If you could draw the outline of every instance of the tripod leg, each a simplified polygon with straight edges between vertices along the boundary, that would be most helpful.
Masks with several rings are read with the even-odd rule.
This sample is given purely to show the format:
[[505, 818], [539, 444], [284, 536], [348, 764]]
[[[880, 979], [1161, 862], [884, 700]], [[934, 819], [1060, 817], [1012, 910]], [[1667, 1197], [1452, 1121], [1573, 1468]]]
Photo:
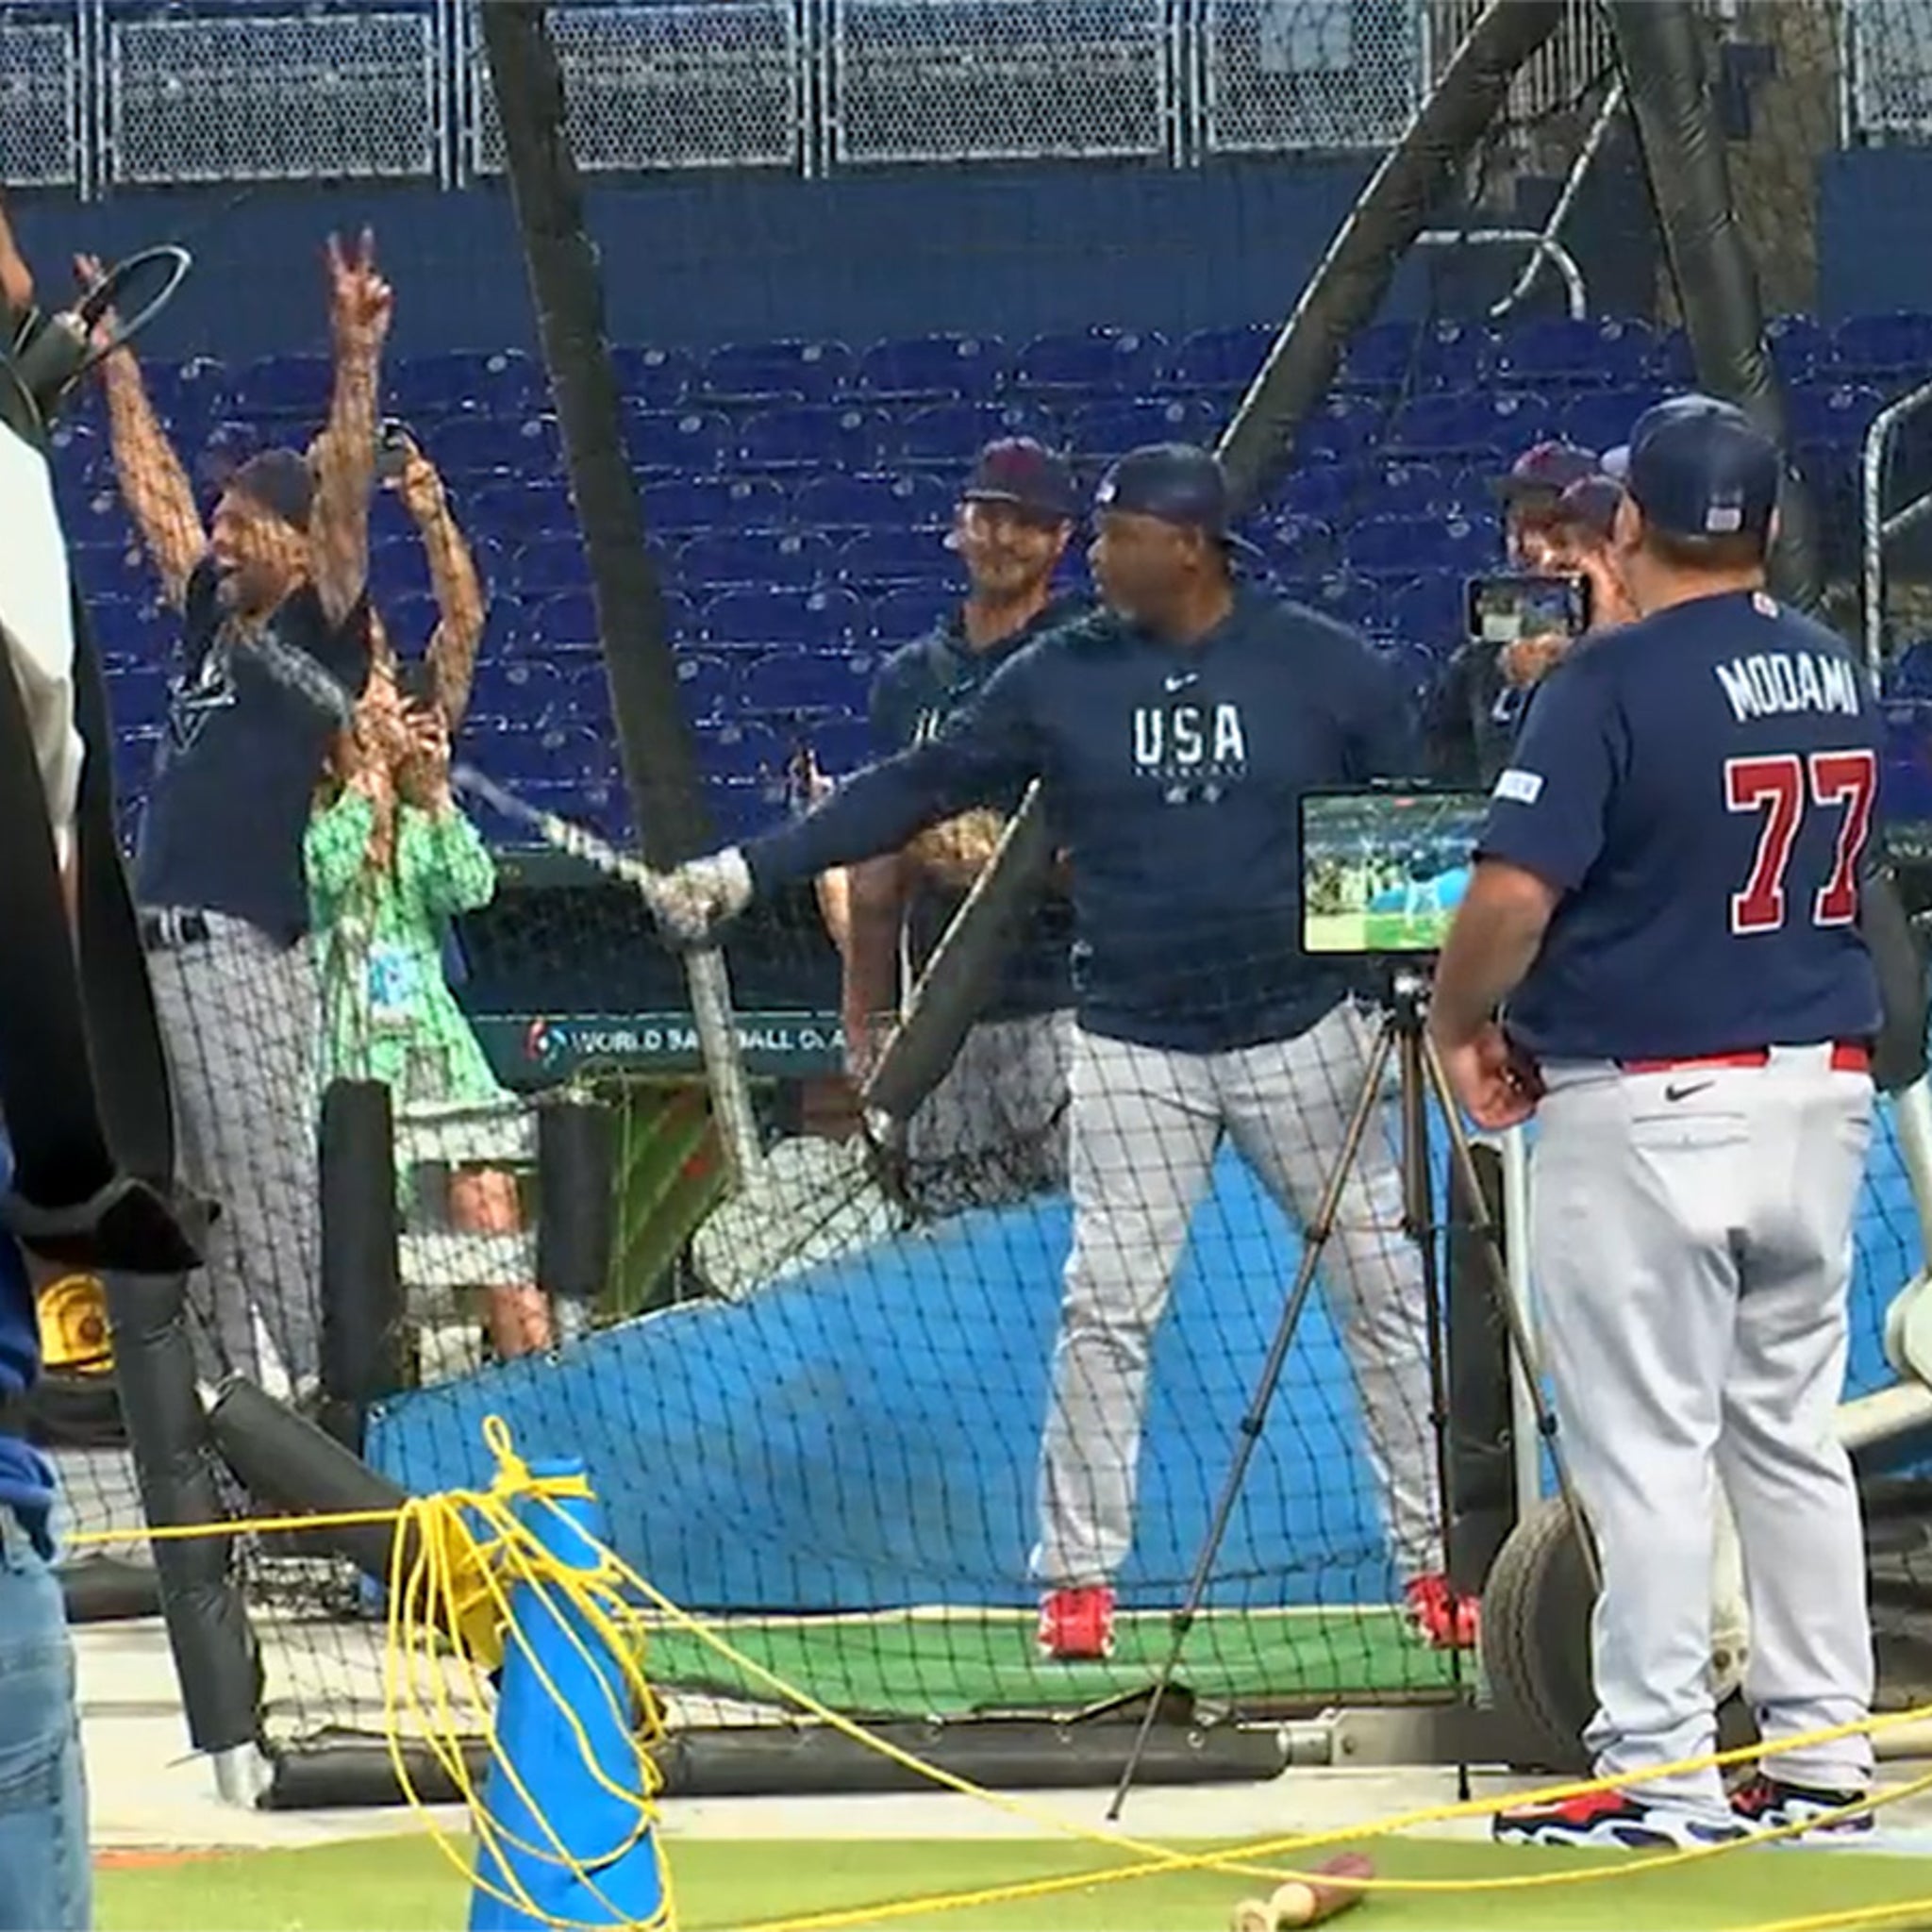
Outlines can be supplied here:
[[1549, 1448], [1557, 1489], [1576, 1534], [1587, 1574], [1593, 1591], [1601, 1588], [1601, 1568], [1592, 1535], [1572, 1484], [1557, 1440], [1558, 1424], [1542, 1389], [1540, 1360], [1524, 1312], [1512, 1291], [1506, 1265], [1476, 1172], [1457, 1100], [1431, 1040], [1424, 1038], [1423, 1056], [1429, 1084], [1442, 1108], [1452, 1158], [1471, 1209], [1485, 1258], [1492, 1291], [1502, 1310], [1512, 1351], [1532, 1396], [1538, 1436]]
[[1359, 1091], [1333, 1167], [1324, 1183], [1317, 1211], [1305, 1229], [1299, 1265], [1248, 1407], [1240, 1423], [1234, 1456], [1213, 1511], [1182, 1603], [1173, 1618], [1173, 1637], [1107, 1816], [1110, 1822], [1119, 1818], [1166, 1694], [1173, 1682], [1186, 1641], [1202, 1604], [1269, 1408], [1283, 1372], [1325, 1245], [1334, 1230], [1343, 1191], [1358, 1158], [1362, 1140], [1375, 1113], [1395, 1035], [1386, 1024], [1370, 1053]]

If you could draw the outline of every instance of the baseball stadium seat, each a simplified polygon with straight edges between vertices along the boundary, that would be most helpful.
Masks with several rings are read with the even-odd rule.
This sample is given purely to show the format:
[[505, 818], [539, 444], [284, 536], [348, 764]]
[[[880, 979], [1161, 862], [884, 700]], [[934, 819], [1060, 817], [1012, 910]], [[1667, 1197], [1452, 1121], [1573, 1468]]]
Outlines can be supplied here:
[[1362, 331], [1348, 346], [1340, 377], [1341, 389], [1377, 391], [1431, 390], [1451, 382], [1470, 388], [1487, 379], [1491, 339], [1479, 324], [1442, 320], [1419, 330], [1412, 323], [1396, 322], [1374, 325]]
[[524, 545], [512, 554], [508, 578], [525, 594], [574, 589], [588, 582], [588, 568], [581, 540], [575, 532], [547, 536]]
[[760, 343], [724, 344], [706, 358], [700, 373], [696, 392], [708, 404], [757, 402], [825, 402], [843, 388], [851, 374], [854, 358], [842, 343], [789, 341]]
[[899, 461], [911, 465], [942, 466], [952, 471], [968, 464], [983, 444], [997, 438], [1039, 434], [1043, 427], [1037, 414], [1018, 406], [977, 403], [952, 403], [924, 406], [900, 421], [887, 438]]
[[997, 338], [937, 334], [908, 339], [880, 341], [868, 348], [859, 358], [853, 377], [854, 392], [874, 399], [991, 401], [1005, 381], [1006, 347]]
[[485, 485], [465, 493], [457, 509], [467, 530], [497, 536], [514, 545], [547, 534], [573, 530], [575, 526], [575, 512], [566, 488], [560, 480], [508, 480]]
[[1663, 394], [1655, 387], [1636, 387], [1578, 395], [1564, 406], [1560, 419], [1560, 433], [1567, 441], [1598, 454], [1625, 443], [1637, 418]]
[[846, 584], [862, 592], [881, 591], [903, 584], [950, 580], [958, 569], [937, 532], [931, 528], [884, 526], [860, 532], [844, 545], [840, 554], [840, 569]]
[[1837, 384], [1793, 390], [1789, 397], [1791, 441], [1801, 450], [1820, 447], [1836, 451], [1855, 451], [1884, 404], [1884, 397], [1874, 388], [1855, 384]]
[[1465, 588], [1462, 579], [1436, 571], [1397, 587], [1388, 601], [1388, 629], [1395, 635], [1431, 649], [1440, 658], [1450, 655], [1461, 642], [1466, 628]]
[[1932, 316], [1904, 312], [1851, 318], [1838, 325], [1830, 339], [1830, 366], [1834, 373], [1845, 376], [1906, 377], [1918, 382], [1932, 374]]
[[924, 636], [957, 608], [961, 599], [957, 587], [937, 585], [910, 586], [892, 591], [874, 601], [871, 608], [869, 633], [880, 645], [890, 650]]
[[739, 709], [740, 667], [731, 657], [686, 653], [678, 658], [676, 668], [685, 718], [693, 723], [707, 722], [736, 715]]
[[749, 715], [821, 713], [848, 716], [863, 709], [869, 682], [870, 660], [849, 658], [833, 651], [797, 649], [772, 653], [748, 665], [741, 690], [741, 700]]
[[326, 357], [283, 356], [264, 358], [249, 363], [237, 373], [229, 386], [229, 402], [236, 412], [252, 417], [295, 418], [311, 430], [326, 418], [334, 381], [333, 362]]
[[693, 359], [682, 351], [657, 346], [618, 345], [611, 349], [613, 371], [627, 410], [676, 410], [685, 403], [697, 376]]
[[1394, 414], [1383, 444], [1384, 454], [1424, 457], [1514, 453], [1544, 434], [1549, 410], [1541, 397], [1527, 393], [1502, 391], [1418, 396]]
[[1138, 395], [1155, 383], [1169, 349], [1165, 339], [1156, 333], [1097, 326], [1087, 330], [1039, 335], [1015, 356], [1009, 378], [1010, 387], [1019, 391], [1099, 396], [1114, 394]]
[[1314, 410], [1294, 434], [1294, 451], [1301, 459], [1348, 461], [1365, 454], [1374, 446], [1383, 428], [1383, 411], [1377, 401], [1358, 395], [1332, 394]]
[[1642, 323], [1613, 318], [1544, 317], [1520, 323], [1498, 333], [1490, 363], [1498, 381], [1518, 388], [1546, 384], [1611, 388], [1641, 384], [1656, 344], [1651, 331]]
[[[1765, 338], [1782, 378], [1789, 383], [1807, 383], [1828, 367], [1831, 359], [1831, 341], [1828, 329], [1808, 316], [1783, 316], [1771, 318], [1766, 324]], [[1684, 381], [1690, 380], [1688, 354], [1684, 363]]]
[[784, 490], [771, 479], [745, 477], [691, 477], [646, 482], [641, 491], [642, 511], [647, 531], [672, 538], [695, 536], [711, 532], [775, 529], [790, 522]]
[[698, 410], [626, 410], [623, 425], [623, 440], [627, 458], [641, 475], [648, 477], [704, 475], [720, 471], [732, 439], [731, 424], [720, 413]]
[[715, 645], [777, 647], [793, 644], [813, 649], [836, 649], [862, 635], [864, 611], [858, 600], [846, 591], [823, 589], [808, 591], [757, 590], [726, 592], [704, 605], [698, 623], [704, 638]]
[[799, 488], [792, 504], [793, 518], [800, 525], [832, 533], [881, 528], [895, 529], [934, 528], [950, 522], [954, 493], [942, 480], [930, 475], [834, 475], [815, 478]]
[[1200, 441], [1211, 437], [1217, 425], [1207, 407], [1178, 398], [1159, 400], [1121, 400], [1091, 404], [1078, 408], [1070, 419], [1068, 442], [1075, 458], [1111, 459], [1143, 444], [1170, 441]]
[[875, 760], [882, 750], [868, 721], [861, 714], [813, 721], [808, 738], [821, 771], [834, 777], [847, 774]]
[[1244, 389], [1254, 378], [1279, 329], [1264, 323], [1199, 331], [1188, 336], [1177, 345], [1160, 379], [1161, 386], [1191, 393], [1205, 391], [1215, 394]]
[[808, 406], [781, 407], [752, 417], [743, 425], [737, 441], [737, 459], [753, 470], [834, 469], [862, 471], [871, 467], [876, 419], [858, 406], [835, 408]]
[[681, 584], [700, 590], [727, 587], [757, 586], [776, 589], [804, 589], [837, 578], [839, 555], [824, 536], [814, 533], [718, 531], [691, 539], [677, 553], [675, 574]]

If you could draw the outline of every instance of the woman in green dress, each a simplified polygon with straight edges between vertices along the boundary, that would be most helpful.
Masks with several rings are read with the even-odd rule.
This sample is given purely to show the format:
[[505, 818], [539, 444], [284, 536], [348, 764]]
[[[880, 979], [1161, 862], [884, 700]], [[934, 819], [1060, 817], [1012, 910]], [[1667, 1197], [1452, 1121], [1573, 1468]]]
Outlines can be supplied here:
[[[448, 919], [490, 903], [497, 885], [493, 859], [451, 792], [449, 731], [440, 708], [406, 704], [386, 664], [375, 672], [337, 755], [331, 797], [320, 800], [307, 831], [305, 858], [323, 991], [320, 1064], [323, 1079], [377, 1080], [389, 1085], [399, 1120], [412, 1108], [510, 1109], [516, 1102], [499, 1084], [443, 974], [442, 935]], [[449, 1217], [459, 1233], [514, 1235], [523, 1223], [514, 1176], [498, 1168], [456, 1171], [450, 1178]], [[497, 1354], [504, 1358], [551, 1345], [547, 1299], [532, 1284], [498, 1284], [488, 1291], [489, 1324]]]

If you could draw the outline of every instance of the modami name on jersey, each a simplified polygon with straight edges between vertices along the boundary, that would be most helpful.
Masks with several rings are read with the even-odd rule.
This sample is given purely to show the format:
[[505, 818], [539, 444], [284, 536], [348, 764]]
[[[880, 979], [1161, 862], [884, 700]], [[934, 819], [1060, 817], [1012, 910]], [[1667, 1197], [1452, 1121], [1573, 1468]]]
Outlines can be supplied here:
[[1860, 680], [1857, 667], [1848, 659], [1832, 655], [1801, 651], [1755, 654], [1717, 665], [1714, 672], [1739, 722], [1773, 715], [1806, 711], [1858, 716], [1862, 708]]

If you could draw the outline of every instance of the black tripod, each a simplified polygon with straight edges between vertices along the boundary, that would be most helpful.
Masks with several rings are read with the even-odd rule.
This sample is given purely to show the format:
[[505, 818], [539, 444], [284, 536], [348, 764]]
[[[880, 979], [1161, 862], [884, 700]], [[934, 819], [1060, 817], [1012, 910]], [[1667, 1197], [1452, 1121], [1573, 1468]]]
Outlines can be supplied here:
[[[1346, 1186], [1376, 1112], [1392, 1055], [1398, 1073], [1403, 1236], [1418, 1247], [1427, 1325], [1439, 1487], [1447, 1514], [1446, 1407], [1437, 1222], [1427, 1134], [1429, 1102], [1436, 1101], [1447, 1124], [1451, 1158], [1484, 1255], [1491, 1286], [1504, 1314], [1509, 1343], [1535, 1398], [1539, 1436], [1554, 1447], [1556, 1419], [1541, 1391], [1536, 1353], [1524, 1315], [1510, 1291], [1500, 1243], [1481, 1189], [1458, 1106], [1425, 1028], [1428, 977], [1419, 969], [1401, 965], [1390, 974], [1382, 1021], [1334, 1164], [1304, 1237], [1300, 1262], [1247, 1409], [1241, 1420], [1233, 1457], [1181, 1606], [1173, 1616], [1173, 1637], [1107, 1816], [1118, 1819], [1196, 1619], [1302, 1317]], [[1575, 1525], [1584, 1524], [1559, 1457], [1553, 1456], [1558, 1490]], [[1597, 1581], [1593, 1547], [1587, 1533], [1579, 1537], [1592, 1585]]]

